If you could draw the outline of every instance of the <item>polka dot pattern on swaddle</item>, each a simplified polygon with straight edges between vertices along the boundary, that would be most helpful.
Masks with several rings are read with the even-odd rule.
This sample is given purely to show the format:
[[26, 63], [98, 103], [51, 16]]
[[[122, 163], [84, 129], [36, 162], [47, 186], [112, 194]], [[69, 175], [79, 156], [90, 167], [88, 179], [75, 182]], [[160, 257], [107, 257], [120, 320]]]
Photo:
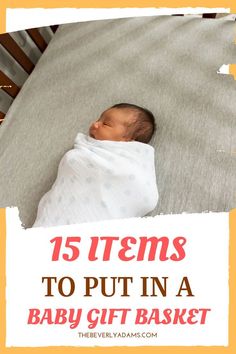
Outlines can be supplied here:
[[95, 180], [91, 177], [88, 177], [85, 179], [86, 183], [90, 184]]
[[70, 181], [73, 185], [75, 183], [76, 179], [76, 178], [77, 177], [74, 176], [70, 177]]
[[102, 199], [100, 203], [103, 208], [107, 208], [107, 205]]
[[94, 168], [95, 166], [92, 162], [88, 162], [87, 165], [88, 168]]
[[83, 200], [85, 204], [90, 204], [91, 200], [90, 197], [86, 196]]
[[119, 153], [119, 156], [126, 158], [128, 157], [126, 153], [122, 151], [122, 152]]
[[70, 162], [70, 163], [73, 167], [77, 162], [75, 159], [71, 159]]
[[109, 174], [113, 174], [113, 173], [112, 169], [108, 168], [105, 168], [104, 171]]
[[130, 181], [135, 180], [135, 178], [136, 178], [134, 174], [130, 174], [128, 177]]
[[125, 206], [122, 206], [121, 205], [120, 210], [122, 213], [123, 214], [125, 214], [127, 210]]
[[70, 203], [74, 203], [76, 200], [75, 196], [74, 195], [70, 197]]
[[44, 206], [45, 214], [42, 211], [41, 218], [45, 217], [45, 222], [51, 225], [61, 223], [66, 224], [95, 221], [120, 217], [124, 218], [132, 216], [140, 216], [144, 215], [152, 203], [152, 199], [155, 192], [153, 173], [153, 150], [143, 144], [136, 142], [121, 142], [86, 140], [84, 135], [78, 135], [76, 142], [76, 148], [71, 151], [63, 158], [64, 162], [60, 166], [57, 179], [55, 183], [55, 188], [50, 191], [46, 198], [46, 202]]

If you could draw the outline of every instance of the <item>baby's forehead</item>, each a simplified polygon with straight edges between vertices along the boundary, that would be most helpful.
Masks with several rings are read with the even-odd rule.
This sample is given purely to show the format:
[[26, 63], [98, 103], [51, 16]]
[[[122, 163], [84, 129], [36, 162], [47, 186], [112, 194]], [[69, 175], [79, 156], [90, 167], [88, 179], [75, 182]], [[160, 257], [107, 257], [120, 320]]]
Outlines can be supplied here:
[[102, 113], [101, 116], [102, 117], [107, 119], [110, 120], [126, 124], [131, 124], [135, 122], [137, 117], [137, 112], [134, 110], [130, 108], [110, 108]]

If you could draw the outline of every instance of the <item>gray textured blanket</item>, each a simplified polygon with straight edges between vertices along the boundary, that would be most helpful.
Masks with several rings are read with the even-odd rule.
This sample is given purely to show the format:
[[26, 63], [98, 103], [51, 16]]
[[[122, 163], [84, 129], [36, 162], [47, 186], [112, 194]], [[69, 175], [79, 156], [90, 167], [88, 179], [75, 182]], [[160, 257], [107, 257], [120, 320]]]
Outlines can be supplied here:
[[236, 62], [236, 48], [234, 44], [235, 22], [183, 17], [162, 16], [88, 22], [61, 26], [12, 105], [0, 130], [0, 206], [19, 206], [20, 216], [25, 226], [31, 226], [35, 219], [38, 203], [43, 194], [49, 189], [56, 177], [58, 164], [65, 152], [71, 148], [78, 131], [86, 133], [89, 125], [104, 109], [116, 103], [127, 102], [145, 106], [155, 114], [158, 128], [152, 143], [156, 150], [157, 175], [159, 194], [159, 204], [152, 214], [212, 211], [227, 211], [236, 206], [236, 81], [230, 76], [216, 74], [219, 67], [224, 64]]

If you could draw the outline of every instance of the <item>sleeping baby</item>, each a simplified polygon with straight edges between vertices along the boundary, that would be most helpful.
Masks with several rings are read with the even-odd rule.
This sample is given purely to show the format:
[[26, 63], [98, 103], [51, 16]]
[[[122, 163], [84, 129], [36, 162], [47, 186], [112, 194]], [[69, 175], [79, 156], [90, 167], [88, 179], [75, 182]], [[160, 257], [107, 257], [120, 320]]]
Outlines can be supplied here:
[[57, 177], [52, 187], [42, 198], [39, 203], [37, 217], [33, 227], [63, 225], [119, 218], [141, 217], [154, 209], [158, 200], [154, 160], [154, 148], [148, 144], [155, 130], [155, 121], [152, 113], [146, 109], [132, 104], [122, 103], [113, 106], [102, 113], [99, 119], [90, 126], [88, 136], [81, 133], [77, 134], [75, 141], [74, 148], [66, 153], [59, 164]]

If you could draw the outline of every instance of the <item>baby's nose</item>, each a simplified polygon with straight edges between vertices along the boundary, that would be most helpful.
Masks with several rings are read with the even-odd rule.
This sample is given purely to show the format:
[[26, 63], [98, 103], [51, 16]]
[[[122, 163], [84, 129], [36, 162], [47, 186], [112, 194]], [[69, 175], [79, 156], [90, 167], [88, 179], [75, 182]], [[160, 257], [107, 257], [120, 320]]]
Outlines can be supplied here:
[[94, 128], [97, 129], [99, 127], [100, 123], [101, 122], [97, 121], [93, 123]]

